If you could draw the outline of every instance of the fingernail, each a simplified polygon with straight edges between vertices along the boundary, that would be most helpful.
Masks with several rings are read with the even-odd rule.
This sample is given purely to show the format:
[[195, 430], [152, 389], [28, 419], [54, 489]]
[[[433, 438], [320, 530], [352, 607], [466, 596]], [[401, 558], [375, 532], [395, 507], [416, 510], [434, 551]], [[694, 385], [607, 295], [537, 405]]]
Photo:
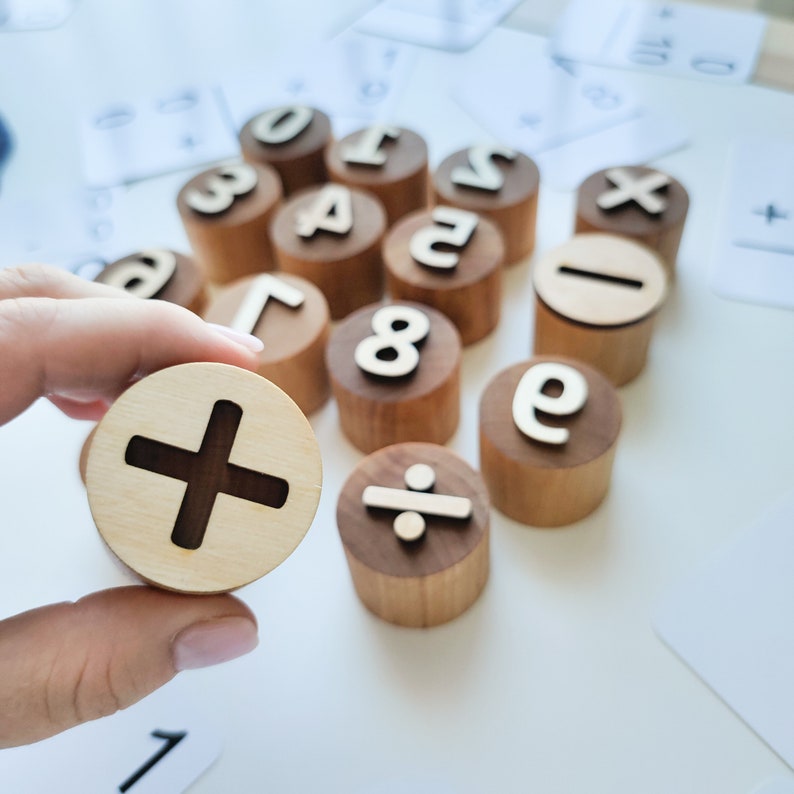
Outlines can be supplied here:
[[201, 668], [219, 664], [239, 657], [252, 651], [258, 644], [257, 628], [251, 619], [240, 617], [227, 617], [195, 624], [185, 629], [176, 636], [172, 646], [172, 653], [174, 665], [177, 671]]
[[264, 347], [263, 342], [256, 336], [249, 334], [240, 332], [223, 325], [212, 323], [207, 323], [210, 327], [221, 335], [255, 353], [261, 352]]

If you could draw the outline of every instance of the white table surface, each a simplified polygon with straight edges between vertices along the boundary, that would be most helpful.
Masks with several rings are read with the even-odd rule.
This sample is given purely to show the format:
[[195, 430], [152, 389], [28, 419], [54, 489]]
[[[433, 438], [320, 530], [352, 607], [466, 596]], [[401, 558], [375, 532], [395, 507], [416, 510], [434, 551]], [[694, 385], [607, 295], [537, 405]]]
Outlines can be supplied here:
[[[792, 771], [655, 636], [650, 620], [654, 604], [676, 581], [756, 518], [794, 483], [791, 414], [794, 390], [794, 312], [719, 299], [709, 286], [709, 271], [731, 142], [741, 133], [773, 133], [794, 138], [794, 96], [751, 85], [729, 87], [625, 72], [635, 89], [652, 94], [655, 106], [682, 117], [691, 133], [691, 145], [654, 163], [678, 177], [690, 191], [691, 206], [678, 261], [678, 281], [660, 315], [647, 369], [621, 392], [625, 417], [609, 496], [594, 515], [555, 531], [529, 528], [492, 513], [491, 578], [478, 602], [458, 620], [431, 630], [408, 630], [384, 623], [367, 612], [355, 596], [335, 524], [335, 502], [345, 478], [362, 456], [342, 437], [333, 401], [311, 417], [324, 457], [325, 483], [317, 518], [305, 541], [279, 569], [240, 592], [259, 617], [262, 644], [252, 655], [223, 666], [182, 675], [170, 685], [196, 701], [225, 735], [225, 750], [191, 792], [544, 792], [638, 792], [747, 794], [763, 780]], [[285, 46], [336, 34], [372, 4], [364, 2], [227, 3], [81, 0], [67, 25], [51, 32], [4, 34], [0, 40], [0, 108], [17, 132], [18, 148], [2, 182], [2, 202], [80, 183], [76, 106], [126, 94], [138, 96], [181, 81], [212, 82], [249, 68], [265, 72]], [[77, 471], [77, 456], [90, 426], [66, 419], [43, 401], [0, 430], [0, 502], [3, 548], [0, 558], [0, 600], [3, 615], [133, 580], [110, 559], [93, 526]], [[528, 260], [507, 272], [502, 322], [494, 335], [464, 351], [461, 426], [449, 445], [477, 467], [477, 403], [487, 379], [508, 365], [529, 357], [533, 313]], [[456, 58], [424, 49], [393, 121], [427, 130], [433, 162], [484, 133], [447, 95]], [[174, 200], [184, 172], [134, 185], [123, 196], [131, 249], [157, 238], [185, 247]], [[566, 240], [573, 229], [573, 196], [541, 186], [536, 254]]]

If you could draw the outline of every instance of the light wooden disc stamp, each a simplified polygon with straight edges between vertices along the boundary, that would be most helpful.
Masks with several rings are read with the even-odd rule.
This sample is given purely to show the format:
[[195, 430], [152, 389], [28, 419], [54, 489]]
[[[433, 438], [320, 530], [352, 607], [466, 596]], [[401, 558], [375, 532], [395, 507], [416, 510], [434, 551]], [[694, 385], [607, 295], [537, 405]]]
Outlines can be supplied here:
[[354, 310], [382, 298], [384, 281], [381, 245], [386, 228], [386, 215], [380, 202], [366, 192], [330, 183], [320, 187], [307, 188], [295, 194], [277, 212], [272, 225], [272, 240], [280, 269], [284, 272], [294, 274], [314, 283], [326, 297], [333, 320], [341, 319]]
[[504, 250], [501, 233], [491, 221], [472, 212], [454, 207], [439, 206], [431, 210], [420, 210], [402, 218], [388, 232], [383, 245], [383, 258], [386, 269], [388, 290], [394, 299], [412, 301], [432, 306], [448, 316], [458, 329], [463, 344], [467, 345], [482, 339], [496, 327], [500, 318], [503, 256]]
[[137, 382], [119, 397], [98, 425], [90, 447], [86, 476], [89, 502], [99, 533], [116, 556], [146, 581], [166, 589], [190, 593], [216, 593], [238, 588], [270, 572], [296, 548], [311, 524], [319, 501], [322, 477], [320, 452], [310, 425], [295, 403], [280, 389], [255, 373], [218, 363], [192, 363], [161, 370]]
[[284, 390], [298, 405], [308, 415], [322, 406], [330, 396], [330, 384], [325, 364], [325, 348], [330, 332], [330, 315], [327, 302], [318, 288], [304, 279], [285, 273], [266, 273], [240, 279], [217, 290], [204, 316], [205, 320], [251, 334], [262, 340], [264, 348], [258, 355], [258, 373]]
[[541, 527], [554, 527], [571, 523], [587, 516], [602, 502], [609, 488], [615, 451], [622, 419], [619, 396], [608, 380], [597, 371], [575, 360], [556, 357], [536, 357], [505, 369], [488, 384], [481, 398], [479, 412], [480, 466], [494, 506], [506, 515], [521, 523]]
[[[354, 469], [342, 489], [337, 506], [337, 524], [356, 592], [366, 607], [384, 620], [403, 626], [430, 627], [449, 621], [461, 614], [475, 602], [487, 581], [489, 570], [489, 501], [487, 491], [480, 475], [456, 454], [442, 446], [424, 443], [403, 443], [382, 449], [368, 456]], [[404, 527], [414, 530], [414, 535], [405, 535]]]
[[333, 393], [337, 403], [342, 430], [357, 448], [368, 453], [385, 446], [406, 441], [421, 441], [443, 444], [453, 435], [459, 422], [461, 342], [455, 326], [442, 314], [431, 307], [405, 302], [365, 307], [350, 315], [333, 330], [326, 352], [326, 357]]
[[670, 278], [674, 275], [677, 256], [689, 205], [687, 190], [676, 179], [660, 171], [644, 166], [606, 168], [588, 177], [578, 188], [575, 232], [602, 232], [624, 236], [645, 244], [659, 254], [666, 265]]
[[224, 283], [246, 275], [274, 269], [275, 264], [269, 237], [270, 223], [282, 197], [281, 181], [274, 168], [261, 164], [236, 163], [212, 168], [197, 175], [184, 185], [177, 197], [177, 207], [197, 262], [204, 270], [211, 282]]
[[457, 151], [444, 159], [433, 174], [433, 189], [436, 202], [476, 212], [488, 218], [497, 225], [503, 236], [505, 249], [504, 262], [511, 265], [531, 254], [534, 249], [539, 182], [540, 178], [537, 166], [528, 156], [507, 147], [494, 145], [480, 145]]
[[324, 158], [324, 149], [333, 141], [330, 118], [320, 110], [302, 105], [286, 105], [266, 110], [251, 119], [243, 126], [239, 136], [243, 157], [247, 162], [266, 164], [275, 168], [281, 179], [285, 196], [290, 195], [301, 188], [327, 181], [328, 177]]
[[95, 281], [120, 288], [135, 296], [147, 299], [159, 299], [178, 304], [198, 314], [202, 311], [206, 303], [206, 278], [203, 272], [190, 257], [168, 249], [160, 248], [149, 248], [131, 254], [109, 264], [95, 277]]
[[390, 225], [409, 212], [426, 207], [428, 203], [428, 150], [424, 139], [413, 131], [395, 126], [378, 124], [353, 133], [334, 143], [326, 149], [326, 166], [331, 180], [370, 191], [379, 198], [383, 205]]
[[622, 237], [603, 234], [581, 234], [545, 254], [533, 267], [533, 280], [536, 296], [534, 353], [575, 357], [599, 369], [616, 385], [623, 385], [638, 375], [645, 366], [655, 317], [667, 294], [668, 278], [664, 265], [658, 255], [645, 246]]

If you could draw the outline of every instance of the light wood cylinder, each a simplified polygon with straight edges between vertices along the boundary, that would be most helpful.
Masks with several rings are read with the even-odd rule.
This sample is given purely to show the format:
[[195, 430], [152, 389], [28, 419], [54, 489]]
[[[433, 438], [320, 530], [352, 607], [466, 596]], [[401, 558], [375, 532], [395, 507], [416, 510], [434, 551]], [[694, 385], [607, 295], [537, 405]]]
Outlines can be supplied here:
[[536, 297], [535, 310], [534, 353], [538, 355], [558, 355], [574, 357], [600, 370], [618, 387], [636, 378], [646, 364], [655, 315], [664, 302], [668, 287], [667, 272], [659, 256], [645, 246], [615, 235], [585, 234], [576, 236], [562, 245], [546, 253], [533, 267], [533, 281]]
[[159, 299], [178, 304], [198, 314], [204, 310], [207, 298], [207, 280], [204, 273], [189, 256], [165, 248], [149, 248], [131, 254], [109, 264], [95, 277], [95, 281], [123, 289], [132, 295], [148, 299]]
[[372, 192], [383, 203], [388, 219], [388, 225], [392, 225], [405, 214], [427, 206], [429, 177], [427, 145], [423, 138], [413, 131], [399, 127], [388, 127], [389, 132], [396, 133], [396, 137], [384, 135], [376, 149], [377, 156], [372, 157], [378, 164], [353, 162], [346, 159], [348, 152], [361, 146], [365, 136], [372, 135], [373, 127], [360, 130], [332, 143], [326, 150], [326, 165], [330, 180]]
[[312, 522], [320, 497], [322, 471], [319, 447], [306, 417], [283, 391], [255, 373], [219, 363], [188, 363], [160, 370], [135, 383], [120, 396], [99, 423], [89, 448], [86, 479], [90, 508], [100, 534], [114, 554], [145, 581], [166, 589], [196, 594], [224, 592], [254, 581], [276, 567], [298, 546]]
[[[205, 171], [192, 178], [180, 191], [177, 198], [177, 207], [196, 260], [212, 283], [222, 284], [247, 275], [274, 269], [275, 265], [269, 235], [270, 224], [282, 198], [281, 180], [273, 168], [259, 164], [235, 164], [232, 168], [220, 166]], [[212, 211], [200, 211], [190, 204], [189, 196], [202, 196]], [[252, 181], [256, 182], [252, 189], [242, 192], [247, 187]], [[231, 173], [243, 176], [229, 178]], [[249, 181], [250, 172], [250, 168], [254, 175]]]
[[[555, 527], [572, 523], [590, 514], [603, 500], [609, 488], [616, 445], [622, 420], [620, 401], [615, 389], [603, 375], [578, 361], [557, 357], [536, 357], [531, 360], [513, 365], [499, 373], [487, 386], [481, 398], [479, 409], [480, 466], [494, 506], [507, 516], [521, 523], [539, 527]], [[539, 420], [545, 425], [566, 428], [570, 436], [564, 444], [549, 444], [528, 436], [520, 430], [513, 418], [513, 402], [520, 381], [532, 366], [547, 361], [560, 363], [573, 368], [586, 379], [587, 397], [584, 407], [572, 414], [559, 416], [539, 412]], [[547, 390], [556, 395], [553, 388], [562, 384], [549, 382]], [[537, 410], [528, 405], [526, 410]]]
[[[431, 627], [450, 621], [466, 611], [476, 600], [485, 586], [489, 572], [489, 501], [487, 491], [480, 475], [450, 450], [436, 444], [404, 443], [379, 450], [365, 458], [353, 471], [342, 488], [337, 505], [337, 525], [356, 591], [363, 604], [374, 614], [391, 623], [411, 627]], [[393, 524], [398, 511], [367, 507], [362, 499], [365, 488], [372, 485], [404, 491], [406, 469], [417, 464], [429, 465], [436, 475], [432, 493], [468, 498], [471, 502], [471, 516], [465, 519], [434, 515], [425, 517], [426, 527], [423, 537], [413, 541], [402, 540], [394, 533]]]
[[[366, 372], [356, 361], [356, 352], [361, 342], [374, 336], [373, 319], [382, 306], [374, 305], [362, 308], [349, 316], [333, 330], [326, 352], [326, 358], [333, 394], [337, 402], [340, 424], [344, 433], [357, 448], [366, 453], [389, 445], [406, 441], [421, 441], [442, 444], [449, 440], [458, 426], [460, 410], [460, 378], [461, 346], [460, 337], [454, 325], [441, 313], [430, 307], [407, 302], [395, 302], [387, 306], [407, 306], [422, 312], [429, 322], [429, 332], [418, 345], [410, 345], [418, 351], [418, 364], [413, 372], [401, 377], [383, 377]], [[393, 348], [386, 339], [381, 347], [386, 354], [395, 353]]]
[[[304, 279], [284, 272], [246, 277], [217, 289], [204, 316], [205, 320], [252, 334], [263, 341], [264, 348], [258, 355], [257, 372], [284, 390], [298, 405], [305, 414], [309, 414], [323, 406], [330, 396], [330, 384], [325, 364], [325, 349], [330, 333], [330, 315], [327, 302], [318, 288]], [[287, 291], [286, 301], [279, 297], [282, 289], [279, 282], [298, 292]]]
[[471, 160], [474, 148], [475, 168], [480, 157], [489, 152], [499, 152], [501, 148], [474, 147], [458, 151], [445, 158], [434, 172], [432, 180], [435, 202], [467, 209], [489, 218], [499, 229], [503, 236], [505, 251], [504, 260], [507, 265], [515, 263], [532, 254], [535, 244], [536, 221], [540, 174], [535, 162], [523, 154], [514, 151], [509, 158], [494, 153], [486, 160], [488, 172], [494, 174], [491, 182], [471, 176], [467, 180], [476, 184], [466, 184], [465, 178], [458, 176], [462, 168], [467, 175], [473, 168]]
[[285, 196], [289, 196], [301, 188], [327, 181], [328, 177], [323, 152], [333, 139], [330, 118], [319, 109], [298, 105], [268, 109], [249, 120], [240, 131], [239, 138], [243, 157], [247, 162], [270, 165], [279, 173]]
[[298, 192], [283, 204], [275, 216], [272, 227], [272, 239], [279, 267], [284, 272], [299, 276], [315, 284], [327, 299], [333, 321], [339, 320], [354, 310], [380, 299], [383, 293], [384, 280], [381, 246], [386, 227], [386, 217], [383, 207], [376, 198], [360, 190], [350, 189], [352, 208], [352, 228], [346, 234], [336, 234], [321, 229], [308, 238], [298, 234], [298, 219], [318, 201], [323, 187], [311, 187]]
[[415, 258], [411, 252], [412, 241], [418, 240], [417, 236], [439, 228], [432, 210], [420, 210], [403, 218], [388, 232], [383, 245], [383, 256], [387, 277], [387, 288], [393, 299], [418, 302], [434, 307], [447, 316], [457, 327], [464, 346], [478, 341], [490, 333], [498, 325], [501, 309], [503, 248], [502, 237], [496, 226], [486, 218], [477, 216], [476, 225], [469, 239], [461, 246], [444, 246], [458, 261], [452, 268], [428, 266]]
[[[646, 166], [632, 166], [616, 169], [604, 169], [591, 175], [580, 186], [577, 193], [575, 233], [600, 232], [624, 236], [644, 244], [658, 253], [665, 264], [670, 278], [674, 277], [678, 252], [689, 207], [688, 193], [679, 181], [668, 175]], [[668, 184], [655, 190], [647, 191], [652, 198], [660, 202], [657, 206], [649, 205], [658, 212], [648, 212], [641, 202], [630, 198], [630, 190], [618, 197], [615, 184], [608, 176], [614, 170], [623, 171], [628, 178], [638, 180], [659, 175], [659, 181], [669, 180]], [[616, 206], [605, 209], [601, 208], [598, 202], [606, 200], [611, 204], [610, 195], [615, 195]], [[639, 191], [640, 199], [645, 191]]]

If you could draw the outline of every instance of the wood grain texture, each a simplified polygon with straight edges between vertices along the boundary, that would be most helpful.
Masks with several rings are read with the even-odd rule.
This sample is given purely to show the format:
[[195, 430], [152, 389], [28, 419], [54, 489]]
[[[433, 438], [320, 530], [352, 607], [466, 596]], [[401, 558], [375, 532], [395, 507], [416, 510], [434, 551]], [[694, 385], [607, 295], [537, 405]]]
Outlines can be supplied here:
[[296, 230], [296, 220], [298, 215], [314, 204], [322, 188], [312, 187], [298, 192], [283, 204], [275, 216], [271, 231], [274, 248], [281, 271], [299, 276], [315, 284], [327, 299], [332, 319], [341, 319], [354, 310], [380, 299], [383, 293], [384, 279], [381, 246], [386, 229], [386, 215], [382, 205], [376, 198], [361, 190], [351, 189], [353, 222], [352, 230], [346, 235], [339, 235], [320, 230], [310, 238], [301, 237]]
[[[605, 174], [611, 169], [604, 169], [591, 175], [580, 185], [577, 194], [575, 233], [600, 232], [624, 236], [645, 244], [659, 254], [665, 264], [670, 278], [674, 276], [678, 251], [684, 228], [689, 206], [688, 193], [680, 182], [672, 177], [669, 185], [658, 193], [666, 199], [667, 208], [658, 215], [650, 215], [632, 200], [610, 210], [601, 210], [596, 203], [599, 196], [611, 190], [613, 185]], [[640, 177], [658, 171], [647, 166], [631, 166], [624, 169], [631, 174]]]
[[419, 364], [415, 372], [406, 377], [390, 379], [373, 376], [363, 371], [354, 361], [354, 351], [361, 340], [372, 335], [372, 318], [381, 304], [364, 307], [349, 316], [333, 330], [326, 352], [326, 358], [333, 394], [337, 402], [341, 427], [352, 443], [363, 452], [368, 453], [385, 446], [406, 441], [422, 441], [442, 444], [449, 440], [457, 428], [460, 412], [460, 378], [461, 346], [460, 337], [452, 322], [435, 309], [418, 304], [400, 301], [390, 305], [407, 305], [422, 310], [430, 319], [430, 332], [419, 348]]
[[369, 191], [381, 201], [386, 212], [389, 227], [405, 214], [427, 206], [429, 194], [428, 149], [423, 137], [408, 129], [399, 128], [400, 134], [396, 140], [386, 140], [381, 147], [386, 155], [386, 162], [380, 167], [348, 163], [343, 158], [344, 148], [356, 142], [365, 130], [359, 130], [331, 144], [326, 150], [326, 165], [330, 180]]
[[227, 211], [214, 215], [203, 214], [191, 208], [184, 199], [189, 190], [204, 188], [208, 176], [218, 172], [218, 168], [209, 169], [195, 176], [184, 185], [177, 197], [177, 207], [196, 260], [211, 283], [222, 284], [250, 274], [275, 269], [275, 261], [269, 237], [269, 229], [275, 212], [281, 202], [283, 193], [280, 178], [272, 167], [255, 163], [258, 179], [257, 187], [249, 194], [237, 197]]
[[[342, 488], [337, 505], [337, 524], [356, 591], [367, 608], [383, 619], [402, 626], [424, 627], [435, 626], [453, 619], [470, 607], [482, 591], [489, 574], [489, 501], [487, 491], [480, 475], [453, 452], [439, 445], [423, 443], [404, 443], [382, 449], [365, 458], [353, 471]], [[417, 462], [431, 465], [437, 475], [433, 493], [468, 497], [474, 503], [471, 518], [463, 520], [427, 516], [427, 529], [421, 540], [408, 542], [399, 539], [392, 529], [396, 511], [368, 508], [362, 503], [363, 488], [372, 485], [403, 489], [405, 469]]]
[[322, 476], [319, 448], [305, 416], [285, 393], [257, 374], [222, 364], [196, 363], [167, 368], [144, 378], [121, 395], [98, 425], [89, 450], [86, 478], [90, 507], [101, 536], [117, 557], [146, 581], [166, 589], [192, 593], [211, 593], [232, 590], [267, 574], [294, 550], [311, 525], [319, 500]]
[[534, 251], [538, 195], [540, 178], [539, 171], [534, 161], [525, 155], [517, 152], [514, 160], [510, 161], [500, 158], [493, 158], [505, 181], [498, 191], [488, 191], [456, 184], [451, 179], [452, 170], [468, 164], [468, 148], [457, 151], [443, 160], [432, 175], [434, 203], [451, 205], [476, 212], [490, 219], [499, 229], [502, 234], [505, 249], [504, 260], [506, 264], [513, 264], [530, 255]]
[[383, 243], [383, 258], [386, 269], [387, 288], [393, 299], [417, 302], [434, 307], [447, 316], [457, 327], [464, 345], [473, 343], [488, 335], [498, 324], [501, 312], [502, 270], [504, 247], [499, 229], [486, 218], [480, 217], [477, 227], [466, 245], [461, 249], [442, 245], [444, 250], [454, 251], [459, 257], [458, 264], [448, 272], [429, 268], [417, 262], [411, 255], [409, 248], [411, 239], [416, 232], [434, 224], [430, 210], [420, 210], [404, 217], [390, 229]]
[[[242, 330], [262, 340], [264, 348], [258, 355], [258, 373], [284, 390], [298, 405], [304, 413], [309, 414], [320, 408], [330, 398], [330, 383], [325, 363], [325, 349], [330, 333], [330, 314], [327, 302], [322, 293], [314, 284], [294, 275], [279, 273], [273, 275], [301, 291], [304, 297], [303, 305], [293, 308], [276, 299], [269, 299], [253, 328]], [[205, 321], [229, 326], [237, 315], [257, 276], [248, 276], [217, 289], [204, 315]]]
[[252, 132], [256, 117], [249, 120], [241, 129], [239, 137], [243, 159], [251, 163], [258, 163], [272, 166], [278, 173], [282, 183], [284, 195], [288, 197], [301, 188], [325, 182], [328, 178], [324, 155], [325, 149], [333, 140], [330, 118], [317, 108], [312, 108], [313, 113], [312, 118], [307, 127], [292, 139], [283, 143], [269, 144], [258, 140]]
[[668, 280], [665, 268], [659, 257], [645, 246], [618, 236], [602, 234], [581, 234], [545, 254], [533, 267], [533, 284], [536, 295], [535, 324], [533, 350], [535, 354], [571, 356], [599, 369], [616, 385], [623, 385], [637, 376], [645, 366], [652, 334], [655, 314], [662, 306], [667, 294]]
[[[603, 375], [578, 361], [557, 356], [537, 356], [509, 367], [490, 380], [482, 395], [479, 408], [480, 466], [494, 506], [506, 515], [523, 524], [541, 527], [553, 527], [572, 523], [590, 514], [604, 499], [610, 484], [613, 461], [622, 420], [620, 401], [615, 389]], [[512, 401], [520, 379], [531, 366], [542, 361], [561, 362], [577, 369], [587, 380], [588, 398], [583, 408], [575, 414], [559, 417], [544, 413], [539, 417], [544, 424], [569, 429], [570, 439], [563, 445], [546, 444], [529, 438], [520, 431], [513, 420]]]
[[[173, 256], [176, 261], [174, 273], [162, 288], [147, 297], [168, 301], [187, 308], [200, 315], [206, 305], [207, 297], [207, 277], [191, 257], [169, 249], [163, 249], [168, 254]], [[125, 288], [123, 276], [131, 263], [137, 263], [148, 255], [146, 251], [139, 251], [110, 263], [95, 277], [95, 281]]]

